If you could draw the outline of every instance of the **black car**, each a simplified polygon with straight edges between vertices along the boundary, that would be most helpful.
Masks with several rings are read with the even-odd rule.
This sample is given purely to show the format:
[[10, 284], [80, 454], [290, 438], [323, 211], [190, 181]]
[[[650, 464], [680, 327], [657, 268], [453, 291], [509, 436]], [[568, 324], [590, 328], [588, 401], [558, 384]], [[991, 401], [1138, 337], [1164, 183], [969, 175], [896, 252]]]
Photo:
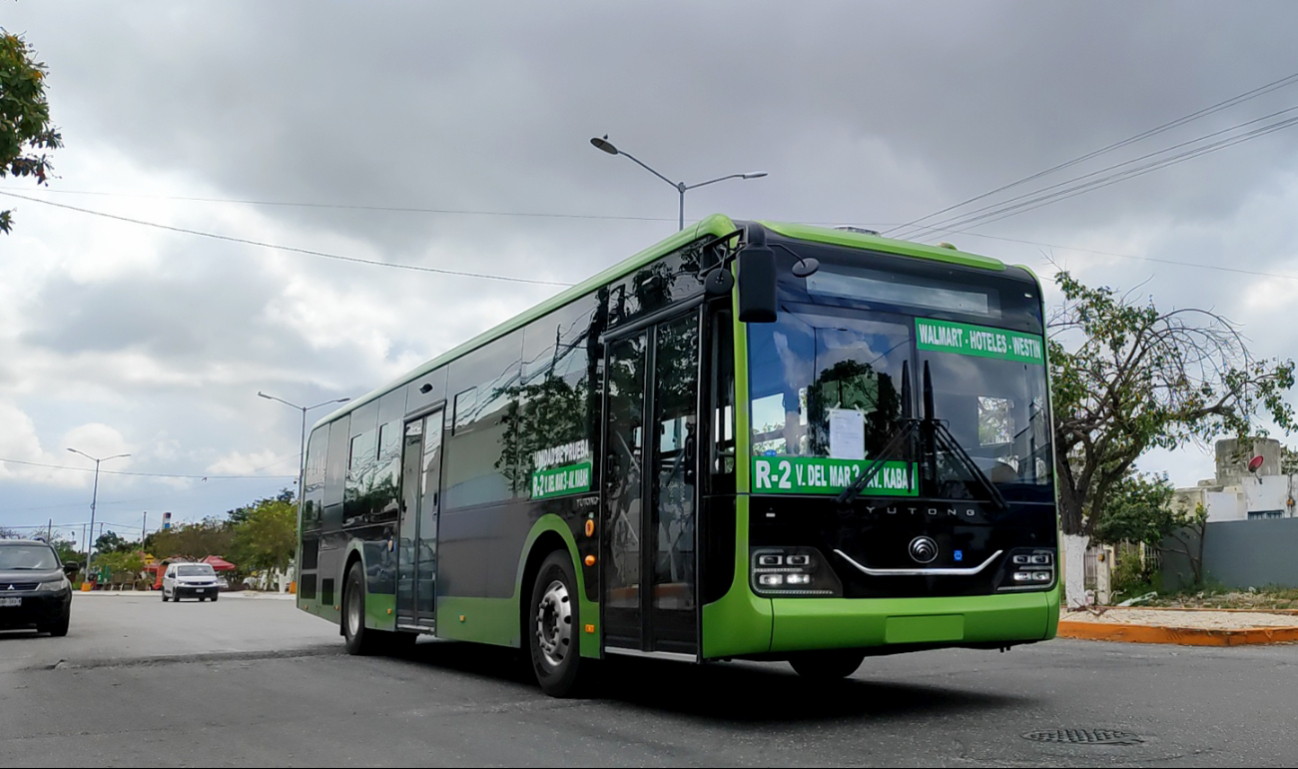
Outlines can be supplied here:
[[53, 548], [41, 541], [0, 541], [0, 630], [34, 628], [38, 632], [47, 632], [56, 637], [66, 636], [69, 628], [72, 589], [59, 558]]

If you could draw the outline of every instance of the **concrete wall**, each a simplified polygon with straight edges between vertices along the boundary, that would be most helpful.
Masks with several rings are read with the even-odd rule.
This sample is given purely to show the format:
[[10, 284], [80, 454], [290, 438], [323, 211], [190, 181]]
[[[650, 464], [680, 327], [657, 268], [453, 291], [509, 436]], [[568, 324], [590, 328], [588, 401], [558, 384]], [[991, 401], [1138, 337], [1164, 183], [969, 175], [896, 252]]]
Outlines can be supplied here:
[[[1225, 521], [1208, 524], [1204, 560], [1208, 580], [1239, 589], [1270, 586], [1298, 587], [1298, 517], [1268, 520]], [[1184, 556], [1166, 550], [1161, 561], [1165, 589], [1176, 589], [1191, 582], [1193, 572]], [[1169, 539], [1164, 546], [1178, 549], [1180, 545]], [[1196, 541], [1187, 533], [1182, 536], [1194, 546]]]
[[1236, 439], [1226, 439], [1218, 440], [1215, 445], [1216, 463], [1216, 485], [1237, 485], [1245, 478], [1252, 475], [1247, 468], [1249, 461], [1256, 456], [1262, 456], [1264, 461], [1256, 474], [1261, 475], [1279, 475], [1281, 471], [1281, 445], [1278, 440], [1267, 438], [1247, 439], [1242, 443]]

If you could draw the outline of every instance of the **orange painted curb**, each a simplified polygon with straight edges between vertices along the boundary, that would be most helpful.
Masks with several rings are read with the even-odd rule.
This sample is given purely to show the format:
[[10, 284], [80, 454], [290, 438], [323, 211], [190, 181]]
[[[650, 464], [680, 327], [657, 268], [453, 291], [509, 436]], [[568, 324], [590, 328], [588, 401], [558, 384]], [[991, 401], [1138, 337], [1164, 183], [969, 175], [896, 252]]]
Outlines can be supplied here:
[[1232, 646], [1298, 642], [1298, 627], [1251, 628], [1234, 630], [1216, 629], [1181, 628], [1128, 624], [1060, 620], [1058, 628], [1058, 636], [1066, 638], [1123, 642], [1225, 647]]

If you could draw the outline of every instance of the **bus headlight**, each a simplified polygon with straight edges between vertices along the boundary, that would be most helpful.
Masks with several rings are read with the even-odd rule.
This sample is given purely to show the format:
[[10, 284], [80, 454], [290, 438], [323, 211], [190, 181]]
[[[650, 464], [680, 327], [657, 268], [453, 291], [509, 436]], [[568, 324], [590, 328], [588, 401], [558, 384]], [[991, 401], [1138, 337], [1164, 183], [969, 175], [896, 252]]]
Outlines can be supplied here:
[[1038, 548], [1022, 548], [1012, 551], [1002, 566], [997, 591], [1039, 590], [1053, 586], [1056, 578], [1056, 559], [1054, 550]]
[[818, 549], [806, 547], [789, 547], [785, 548], [754, 548], [750, 554], [751, 587], [756, 594], [766, 597], [830, 597], [842, 595], [842, 584]]

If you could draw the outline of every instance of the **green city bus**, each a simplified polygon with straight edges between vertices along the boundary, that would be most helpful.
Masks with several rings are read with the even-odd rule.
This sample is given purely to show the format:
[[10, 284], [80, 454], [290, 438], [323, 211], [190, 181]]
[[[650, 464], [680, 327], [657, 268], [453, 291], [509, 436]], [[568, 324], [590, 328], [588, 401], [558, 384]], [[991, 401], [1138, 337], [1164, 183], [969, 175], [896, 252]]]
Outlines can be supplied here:
[[1030, 270], [955, 250], [881, 238], [869, 231], [735, 220], [716, 214], [519, 315], [336, 411], [315, 424], [306, 450], [298, 564], [298, 607], [339, 624], [350, 653], [369, 653], [425, 635], [520, 648], [545, 692], [562, 697], [602, 658], [623, 655], [705, 662], [728, 659], [785, 660], [802, 676], [824, 679], [850, 675], [866, 656], [945, 647], [1000, 649], [1055, 637], [1060, 602], [1053, 456], [1041, 286]]

